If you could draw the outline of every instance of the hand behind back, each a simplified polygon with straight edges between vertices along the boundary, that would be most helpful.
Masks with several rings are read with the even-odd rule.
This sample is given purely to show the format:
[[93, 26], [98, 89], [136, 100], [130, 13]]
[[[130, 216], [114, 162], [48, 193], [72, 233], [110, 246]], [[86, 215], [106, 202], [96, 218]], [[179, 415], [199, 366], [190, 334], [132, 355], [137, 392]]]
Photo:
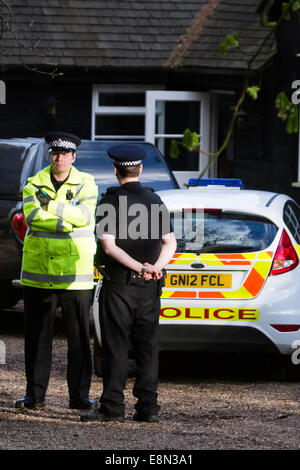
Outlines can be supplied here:
[[146, 270], [143, 275], [143, 279], [147, 281], [152, 280], [159, 280], [162, 276], [162, 271], [157, 268], [153, 265], [149, 263], [144, 263]]

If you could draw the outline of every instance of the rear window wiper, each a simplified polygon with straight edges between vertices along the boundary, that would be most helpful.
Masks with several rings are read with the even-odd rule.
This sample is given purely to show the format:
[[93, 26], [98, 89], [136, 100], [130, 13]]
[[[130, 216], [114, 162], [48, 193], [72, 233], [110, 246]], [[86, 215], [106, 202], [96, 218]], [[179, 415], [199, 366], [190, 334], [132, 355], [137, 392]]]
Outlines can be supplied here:
[[237, 253], [245, 251], [256, 251], [255, 247], [251, 246], [247, 246], [239, 245], [241, 246], [233, 245], [218, 245], [216, 246], [204, 247], [199, 250], [198, 249], [198, 254], [203, 253]]

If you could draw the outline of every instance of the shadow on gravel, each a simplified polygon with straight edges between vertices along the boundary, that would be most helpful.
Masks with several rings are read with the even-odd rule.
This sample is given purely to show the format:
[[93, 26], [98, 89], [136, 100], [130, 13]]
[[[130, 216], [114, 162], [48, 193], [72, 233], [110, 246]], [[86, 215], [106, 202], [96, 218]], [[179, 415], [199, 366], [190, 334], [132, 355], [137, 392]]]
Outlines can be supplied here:
[[16, 335], [23, 335], [24, 329], [24, 322], [23, 303], [18, 303], [14, 308], [10, 309], [0, 310], [0, 330], [1, 334]]
[[[271, 380], [282, 381], [287, 380], [283, 358], [279, 356], [253, 353], [209, 352], [177, 351], [175, 352], [160, 352], [160, 379], [180, 378], [195, 379], [234, 380], [238, 381], [251, 380]], [[22, 336], [24, 332], [24, 321], [23, 304], [21, 300], [14, 308], [0, 311], [0, 334], [15, 336]], [[62, 315], [59, 308], [55, 320], [54, 337], [66, 337], [65, 326]], [[135, 372], [134, 361], [133, 360], [132, 373], [128, 376], [134, 376]], [[91, 322], [91, 337], [92, 335], [93, 326]]]
[[[21, 301], [13, 308], [0, 311], [0, 333], [10, 335], [24, 335], [24, 319], [23, 302]], [[57, 310], [54, 327], [54, 336], [65, 336], [66, 334], [65, 326], [60, 307]], [[92, 318], [91, 319], [91, 330], [93, 329]]]
[[197, 378], [228, 380], [238, 380], [242, 381], [255, 380], [285, 380], [285, 374], [279, 356], [266, 355], [250, 353], [198, 352], [162, 352], [160, 355], [160, 379], [168, 379], [172, 377], [183, 378]]

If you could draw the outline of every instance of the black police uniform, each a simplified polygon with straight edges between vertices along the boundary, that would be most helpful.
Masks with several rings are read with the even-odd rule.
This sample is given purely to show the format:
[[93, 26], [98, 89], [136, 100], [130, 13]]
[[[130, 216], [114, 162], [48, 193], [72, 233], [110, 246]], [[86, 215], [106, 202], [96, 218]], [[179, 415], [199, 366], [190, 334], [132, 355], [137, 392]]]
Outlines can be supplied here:
[[[106, 276], [103, 281], [99, 299], [101, 332], [103, 351], [103, 390], [99, 412], [107, 416], [124, 416], [124, 398], [123, 391], [126, 386], [128, 350], [131, 344], [136, 362], [136, 378], [133, 390], [134, 396], [138, 399], [135, 408], [140, 417], [156, 416], [160, 408], [157, 402], [158, 368], [158, 358], [159, 346], [158, 327], [162, 281], [145, 281], [136, 273], [105, 254], [99, 241], [96, 259], [98, 265], [104, 265]], [[130, 256], [143, 264], [147, 262], [153, 265], [158, 258], [162, 245], [161, 239], [163, 235], [172, 231], [170, 224], [163, 223], [163, 217], [161, 213], [155, 222], [159, 225], [154, 227], [151, 218], [151, 208], [155, 204], [163, 209], [165, 216], [167, 211], [159, 196], [149, 188], [145, 188], [138, 182], [128, 182], [119, 187], [109, 188], [99, 204], [111, 204], [115, 209], [115, 237], [116, 245], [121, 248]], [[148, 228], [145, 238], [132, 239], [129, 234], [124, 235], [124, 227], [118, 212], [121, 197], [126, 197], [127, 208], [127, 230], [136, 216], [129, 216], [130, 210], [136, 204], [142, 204], [147, 214]], [[126, 163], [128, 157], [126, 151], [123, 158]], [[151, 234], [156, 233], [155, 238], [151, 238]], [[98, 227], [101, 220], [97, 217]], [[120, 155], [120, 148], [116, 154]], [[108, 226], [106, 234], [110, 232]]]

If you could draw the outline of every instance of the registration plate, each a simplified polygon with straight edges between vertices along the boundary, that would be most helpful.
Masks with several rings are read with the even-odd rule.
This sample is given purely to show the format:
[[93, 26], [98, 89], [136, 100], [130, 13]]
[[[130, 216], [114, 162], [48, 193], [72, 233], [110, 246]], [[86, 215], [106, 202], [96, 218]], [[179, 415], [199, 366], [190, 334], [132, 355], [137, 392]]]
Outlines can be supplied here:
[[232, 274], [204, 273], [167, 273], [165, 280], [165, 287], [178, 288], [182, 287], [187, 288], [232, 288]]

